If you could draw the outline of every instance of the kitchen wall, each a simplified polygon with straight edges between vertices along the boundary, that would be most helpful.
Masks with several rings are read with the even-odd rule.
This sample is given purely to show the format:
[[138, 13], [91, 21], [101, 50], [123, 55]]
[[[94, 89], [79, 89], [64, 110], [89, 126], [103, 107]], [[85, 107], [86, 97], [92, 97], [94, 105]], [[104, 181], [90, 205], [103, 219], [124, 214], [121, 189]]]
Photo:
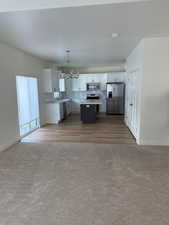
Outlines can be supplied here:
[[[19, 136], [18, 119], [16, 91], [16, 80], [15, 82], [16, 75], [32, 75], [37, 77], [39, 81], [39, 87], [41, 90], [41, 82], [40, 78], [42, 69], [45, 65], [45, 62], [39, 59], [7, 45], [0, 43], [0, 151], [4, 149], [12, 144], [18, 140]], [[42, 125], [44, 120], [43, 111], [43, 104], [40, 104], [41, 120]]]

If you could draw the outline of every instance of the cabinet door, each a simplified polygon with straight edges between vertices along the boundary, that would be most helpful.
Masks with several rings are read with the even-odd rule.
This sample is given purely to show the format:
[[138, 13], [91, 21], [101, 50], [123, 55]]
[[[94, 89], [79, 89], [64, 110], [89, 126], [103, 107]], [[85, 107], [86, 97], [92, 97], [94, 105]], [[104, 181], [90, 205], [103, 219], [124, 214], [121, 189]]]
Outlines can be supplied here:
[[44, 69], [43, 71], [42, 78], [42, 82], [43, 92], [52, 92], [53, 91], [52, 86], [52, 73], [51, 69]]
[[43, 92], [58, 92], [59, 90], [59, 82], [58, 75], [57, 71], [55, 71], [51, 69], [44, 69], [43, 71], [42, 78]]
[[72, 93], [72, 79], [69, 79], [65, 80], [66, 91], [66, 95], [69, 97], [71, 97]]
[[101, 74], [94, 74], [94, 78], [93, 76], [94, 82], [99, 83], [101, 82]]
[[53, 124], [57, 124], [60, 120], [59, 104], [46, 104], [46, 123]]
[[92, 83], [93, 81], [93, 75], [92, 74], [88, 74], [87, 77], [87, 83]]
[[79, 83], [80, 91], [86, 91], [86, 79], [85, 75], [81, 75], [79, 79]]
[[59, 78], [58, 74], [59, 76], [58, 72], [53, 70], [52, 73], [52, 88], [54, 92], [59, 92]]
[[106, 90], [107, 76], [107, 74], [105, 73], [103, 74], [98, 75], [100, 76], [100, 82], [101, 90], [104, 91]]
[[107, 82], [124, 82], [125, 81], [125, 77], [126, 73], [124, 72], [111, 72], [113, 73], [108, 73], [107, 78]]
[[72, 79], [72, 90], [75, 91], [79, 91], [80, 89], [80, 78], [74, 79], [76, 78]]

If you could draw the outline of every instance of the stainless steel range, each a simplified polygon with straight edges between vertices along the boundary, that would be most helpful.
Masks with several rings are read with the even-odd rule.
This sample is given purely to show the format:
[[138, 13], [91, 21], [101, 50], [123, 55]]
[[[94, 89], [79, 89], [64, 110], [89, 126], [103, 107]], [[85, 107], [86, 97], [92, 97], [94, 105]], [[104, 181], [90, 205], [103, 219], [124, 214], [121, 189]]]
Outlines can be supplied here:
[[[99, 100], [100, 98], [100, 96], [96, 94], [87, 94], [87, 95], [86, 99], [89, 100], [87, 99], [94, 100]], [[99, 111], [99, 105], [96, 105], [96, 109], [98, 113]]]

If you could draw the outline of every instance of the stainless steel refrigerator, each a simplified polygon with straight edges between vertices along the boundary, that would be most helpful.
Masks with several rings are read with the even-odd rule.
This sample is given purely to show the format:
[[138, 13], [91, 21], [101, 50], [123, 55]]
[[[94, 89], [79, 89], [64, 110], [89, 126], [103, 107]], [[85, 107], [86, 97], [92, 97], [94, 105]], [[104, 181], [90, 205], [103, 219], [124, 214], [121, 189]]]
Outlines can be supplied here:
[[111, 114], [122, 115], [124, 114], [124, 108], [125, 102], [124, 104], [125, 98], [125, 84], [121, 82], [113, 82], [111, 83], [107, 83], [106, 103], [106, 110], [107, 114]]

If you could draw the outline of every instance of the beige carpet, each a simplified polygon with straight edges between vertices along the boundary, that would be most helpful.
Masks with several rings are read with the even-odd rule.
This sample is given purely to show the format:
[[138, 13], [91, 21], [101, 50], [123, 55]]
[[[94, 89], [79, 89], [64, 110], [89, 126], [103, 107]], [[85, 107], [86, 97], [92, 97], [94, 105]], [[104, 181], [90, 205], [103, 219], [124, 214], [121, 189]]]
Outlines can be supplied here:
[[113, 145], [91, 144], [65, 143], [55, 143], [49, 144], [19, 144], [4, 152], [0, 153], [0, 225], [169, 225], [169, 148], [151, 147], [140, 147], [131, 145]]

